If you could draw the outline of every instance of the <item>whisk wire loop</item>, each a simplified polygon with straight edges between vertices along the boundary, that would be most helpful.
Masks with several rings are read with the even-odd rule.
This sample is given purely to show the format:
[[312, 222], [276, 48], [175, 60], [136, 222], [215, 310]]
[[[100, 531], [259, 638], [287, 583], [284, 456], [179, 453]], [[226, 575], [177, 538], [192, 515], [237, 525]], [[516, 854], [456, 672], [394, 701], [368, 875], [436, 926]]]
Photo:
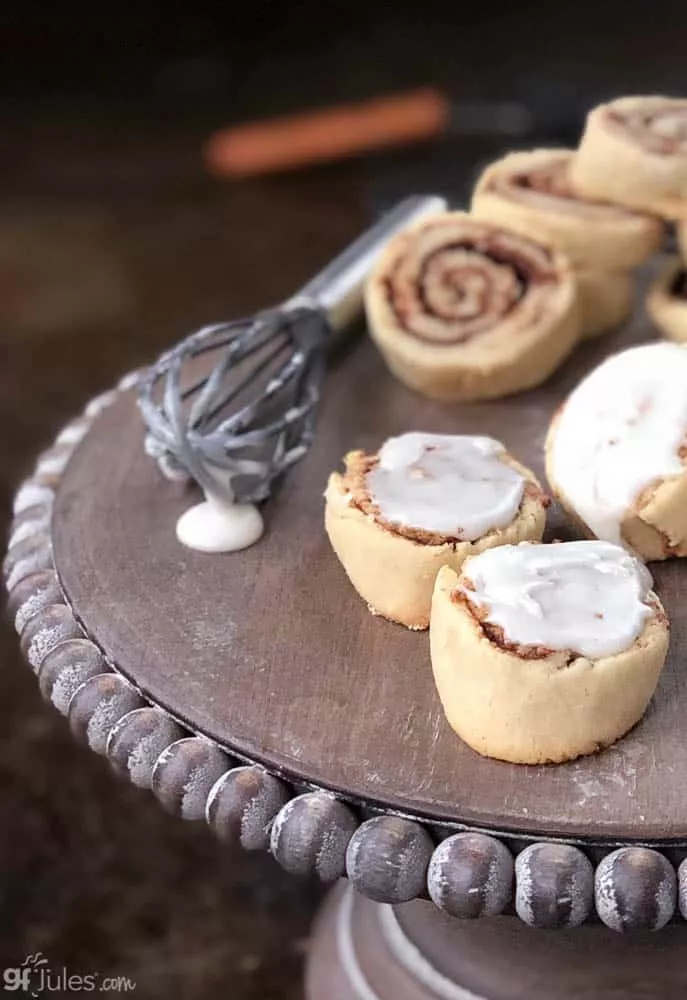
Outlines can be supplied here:
[[157, 360], [140, 384], [139, 403], [147, 431], [145, 447], [167, 477], [193, 479], [207, 492], [231, 502], [257, 502], [266, 498], [279, 477], [304, 457], [312, 442], [324, 368], [324, 346], [330, 332], [326, 317], [313, 302], [301, 300], [233, 322], [209, 325], [197, 330]]

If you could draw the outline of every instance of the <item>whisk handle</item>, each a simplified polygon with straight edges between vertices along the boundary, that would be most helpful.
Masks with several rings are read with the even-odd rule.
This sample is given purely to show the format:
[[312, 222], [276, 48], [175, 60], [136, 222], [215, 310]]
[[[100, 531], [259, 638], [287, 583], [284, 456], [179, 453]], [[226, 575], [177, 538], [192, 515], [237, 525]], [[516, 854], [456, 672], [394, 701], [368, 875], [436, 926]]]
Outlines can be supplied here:
[[447, 210], [447, 201], [439, 196], [412, 196], [401, 201], [358, 238], [304, 287], [286, 306], [294, 305], [305, 302], [313, 302], [327, 314], [331, 328], [338, 332], [352, 322], [361, 311], [364, 282], [378, 254], [389, 240], [400, 230], [424, 217]]

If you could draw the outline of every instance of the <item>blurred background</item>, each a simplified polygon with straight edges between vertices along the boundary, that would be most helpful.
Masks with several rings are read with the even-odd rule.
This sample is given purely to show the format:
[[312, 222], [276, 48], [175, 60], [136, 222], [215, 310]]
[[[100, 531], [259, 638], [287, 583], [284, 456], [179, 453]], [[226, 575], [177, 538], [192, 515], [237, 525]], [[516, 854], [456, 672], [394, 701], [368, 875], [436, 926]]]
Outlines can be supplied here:
[[[480, 166], [514, 145], [574, 144], [587, 107], [610, 95], [646, 92], [685, 93], [685, 0], [584, 0], [572, 5], [523, 1], [506, 5], [422, 0], [278, 3], [178, 4], [4, 0], [0, 86], [0, 518], [8, 521], [11, 492], [61, 425], [96, 393], [201, 323], [242, 314], [286, 297], [342, 247], [372, 216], [407, 192], [437, 190], [461, 205]], [[233, 854], [207, 833], [166, 816], [150, 797], [113, 778], [106, 764], [73, 742], [62, 719], [42, 702], [9, 623], [0, 634], [3, 673], [0, 725], [0, 969], [42, 950], [53, 965], [134, 978], [138, 997], [298, 998], [302, 955], [320, 889], [284, 876], [268, 858]], [[207, 171], [203, 152], [213, 132], [241, 122], [392, 93], [420, 86], [438, 87], [451, 108], [451, 133], [422, 143], [286, 173], [222, 180]], [[514, 117], [527, 129], [511, 135]]]

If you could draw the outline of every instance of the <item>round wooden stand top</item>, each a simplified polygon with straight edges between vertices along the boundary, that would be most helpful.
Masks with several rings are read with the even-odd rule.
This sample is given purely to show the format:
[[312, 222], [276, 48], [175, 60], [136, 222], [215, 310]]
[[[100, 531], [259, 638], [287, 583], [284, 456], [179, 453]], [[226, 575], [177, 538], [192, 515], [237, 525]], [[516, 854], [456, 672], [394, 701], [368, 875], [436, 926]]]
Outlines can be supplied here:
[[[683, 661], [687, 646], [687, 566], [678, 561], [653, 565], [656, 585], [672, 622], [671, 652], [656, 695], [644, 720], [624, 739], [603, 753], [560, 766], [515, 766], [482, 758], [455, 736], [446, 723], [432, 679], [427, 637], [372, 616], [349, 584], [324, 535], [322, 495], [328, 474], [351, 447], [375, 449], [385, 437], [409, 430], [487, 434], [501, 439], [511, 452], [543, 476], [543, 443], [550, 416], [580, 378], [609, 353], [654, 335], [640, 317], [624, 332], [583, 345], [545, 387], [490, 404], [442, 406], [413, 395], [389, 375], [369, 339], [358, 336], [333, 362], [324, 395], [317, 436], [311, 452], [264, 509], [268, 532], [259, 544], [239, 554], [207, 555], [186, 550], [175, 540], [175, 519], [196, 497], [195, 490], [163, 479], [142, 448], [143, 430], [133, 389], [124, 393], [101, 414], [72, 457], [58, 487], [51, 523], [55, 568], [76, 618], [110, 661], [147, 696], [196, 733], [207, 735], [232, 752], [301, 781], [332, 790], [346, 798], [429, 820], [507, 832], [604, 842], [687, 841], [687, 742], [683, 730], [687, 685]], [[548, 538], [572, 537], [559, 510], [550, 508]]]

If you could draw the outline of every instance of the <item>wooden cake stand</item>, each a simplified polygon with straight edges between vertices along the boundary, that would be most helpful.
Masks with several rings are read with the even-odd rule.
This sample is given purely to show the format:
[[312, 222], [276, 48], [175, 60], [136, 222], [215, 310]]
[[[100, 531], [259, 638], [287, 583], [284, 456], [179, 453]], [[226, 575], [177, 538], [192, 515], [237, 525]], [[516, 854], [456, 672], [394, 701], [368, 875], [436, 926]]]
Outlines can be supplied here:
[[[132, 375], [64, 429], [18, 493], [5, 574], [22, 646], [45, 697], [70, 718], [71, 730], [139, 786], [150, 787], [165, 807], [190, 819], [205, 818], [221, 837], [250, 849], [270, 849], [286, 870], [337, 883], [317, 922], [306, 976], [310, 1000], [643, 1000], [687, 997], [687, 872], [681, 863], [687, 852], [687, 673], [687, 565], [677, 560], [651, 567], [672, 623], [671, 653], [656, 696], [642, 724], [613, 748], [564, 766], [521, 767], [483, 759], [461, 742], [446, 725], [432, 679], [427, 637], [372, 617], [345, 578], [324, 534], [322, 494], [327, 475], [352, 446], [374, 450], [386, 436], [411, 429], [493, 435], [541, 475], [544, 434], [553, 410], [582, 376], [610, 352], [653, 335], [640, 317], [623, 333], [584, 345], [545, 388], [491, 404], [443, 407], [413, 395], [391, 377], [368, 339], [355, 338], [331, 364], [314, 448], [265, 508], [268, 530], [262, 542], [242, 553], [210, 557], [181, 548], [173, 533], [177, 516], [196, 498], [192, 489], [164, 480], [142, 449], [143, 432]], [[549, 537], [571, 537], [561, 514], [552, 508]]]

